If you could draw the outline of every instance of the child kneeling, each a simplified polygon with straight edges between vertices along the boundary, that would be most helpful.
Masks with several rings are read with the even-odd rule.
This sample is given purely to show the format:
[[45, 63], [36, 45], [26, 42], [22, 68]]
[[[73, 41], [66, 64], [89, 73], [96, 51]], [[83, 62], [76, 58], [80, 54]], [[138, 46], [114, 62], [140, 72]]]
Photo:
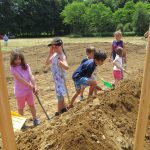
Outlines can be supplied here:
[[91, 77], [93, 73], [97, 66], [101, 66], [104, 62], [107, 57], [105, 53], [101, 52], [95, 52], [94, 57], [94, 59], [90, 59], [80, 65], [78, 69], [73, 73], [72, 79], [73, 79], [76, 90], [76, 91], [72, 98], [71, 97], [71, 101], [69, 107], [70, 108], [74, 107], [73, 106], [73, 104], [78, 95], [80, 94], [82, 87], [86, 86], [90, 86], [89, 92], [89, 96], [91, 96], [92, 95], [94, 90], [97, 86], [97, 82], [92, 78]]

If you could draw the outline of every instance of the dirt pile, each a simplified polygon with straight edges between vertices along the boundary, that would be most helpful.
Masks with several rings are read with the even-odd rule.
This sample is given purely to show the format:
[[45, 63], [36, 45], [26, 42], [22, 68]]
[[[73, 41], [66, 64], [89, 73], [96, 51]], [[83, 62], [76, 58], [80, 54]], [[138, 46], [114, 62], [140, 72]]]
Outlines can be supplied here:
[[[133, 138], [135, 130], [136, 121], [138, 106], [138, 102], [140, 95], [141, 84], [142, 78], [141, 73], [139, 73], [122, 82], [116, 90], [112, 91], [108, 91], [100, 94], [93, 98], [91, 98], [86, 101], [78, 103], [75, 108], [70, 110], [66, 113], [59, 117], [54, 118], [54, 119], [26, 132], [17, 135], [17, 144], [18, 150], [50, 150], [48, 149], [57, 150], [114, 150], [128, 150], [132, 149], [133, 145]], [[148, 150], [150, 146], [150, 124], [149, 122], [146, 138], [146, 145], [145, 149]]]

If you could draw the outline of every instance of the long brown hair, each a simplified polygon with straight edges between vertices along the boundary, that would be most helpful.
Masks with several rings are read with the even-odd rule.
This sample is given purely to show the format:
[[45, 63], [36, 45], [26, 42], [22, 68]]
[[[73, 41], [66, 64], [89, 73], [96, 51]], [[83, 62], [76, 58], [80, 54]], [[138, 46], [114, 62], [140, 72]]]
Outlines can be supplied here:
[[21, 51], [17, 49], [18, 50], [14, 50], [11, 52], [10, 59], [10, 65], [14, 67], [16, 67], [15, 60], [18, 58], [22, 59], [21, 60], [21, 64], [19, 65], [21, 65], [23, 70], [27, 70], [28, 67], [27, 66], [24, 56], [21, 52]]

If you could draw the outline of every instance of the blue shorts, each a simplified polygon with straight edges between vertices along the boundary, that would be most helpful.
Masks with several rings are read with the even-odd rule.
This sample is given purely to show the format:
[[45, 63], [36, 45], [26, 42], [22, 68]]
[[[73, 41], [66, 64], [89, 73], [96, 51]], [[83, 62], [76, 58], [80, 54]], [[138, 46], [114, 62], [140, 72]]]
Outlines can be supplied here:
[[82, 77], [82, 78], [76, 81], [74, 81], [74, 83], [76, 90], [78, 90], [82, 88], [83, 87], [89, 86], [89, 82], [88, 84], [89, 78], [86, 77]]

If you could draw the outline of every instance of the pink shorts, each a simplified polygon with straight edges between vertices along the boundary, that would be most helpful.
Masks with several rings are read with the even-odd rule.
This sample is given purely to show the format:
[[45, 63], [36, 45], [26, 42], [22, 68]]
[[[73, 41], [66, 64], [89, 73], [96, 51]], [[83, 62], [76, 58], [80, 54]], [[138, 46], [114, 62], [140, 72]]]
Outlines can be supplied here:
[[120, 81], [118, 80], [122, 80], [122, 72], [119, 70], [115, 70], [113, 71], [113, 75], [115, 79], [115, 80]]
[[34, 102], [33, 93], [31, 93], [25, 96], [20, 97], [16, 97], [19, 110], [20, 109], [24, 109], [25, 106], [25, 102], [27, 102], [28, 106], [33, 106], [34, 104]]

